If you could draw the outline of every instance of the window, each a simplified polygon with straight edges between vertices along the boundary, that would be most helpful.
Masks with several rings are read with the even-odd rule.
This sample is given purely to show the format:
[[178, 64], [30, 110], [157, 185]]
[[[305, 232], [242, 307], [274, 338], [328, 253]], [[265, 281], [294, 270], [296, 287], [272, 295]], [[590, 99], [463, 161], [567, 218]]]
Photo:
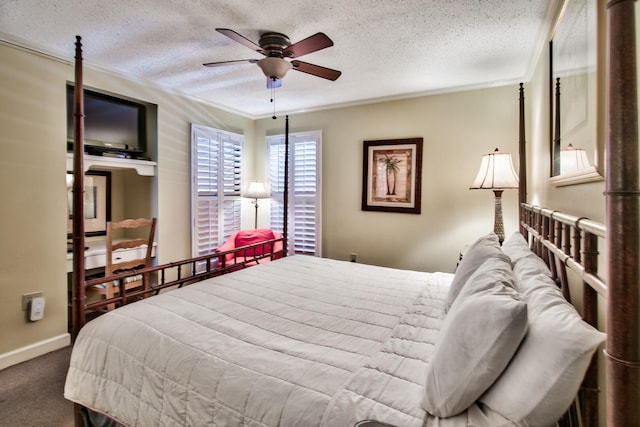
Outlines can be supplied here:
[[241, 229], [241, 172], [243, 135], [236, 134], [203, 126], [192, 124], [192, 136], [191, 165], [192, 187], [191, 194], [192, 206], [191, 210], [192, 228], [192, 257], [200, 256], [211, 252], [223, 243], [232, 234]]
[[[321, 248], [320, 211], [321, 213], [320, 163], [321, 131], [289, 134], [289, 203], [288, 214], [289, 220], [288, 229], [289, 239], [288, 246], [290, 252], [320, 256]], [[270, 219], [270, 226], [273, 230], [282, 232], [283, 228], [284, 178], [285, 154], [284, 135], [267, 137], [270, 184], [272, 193]]]

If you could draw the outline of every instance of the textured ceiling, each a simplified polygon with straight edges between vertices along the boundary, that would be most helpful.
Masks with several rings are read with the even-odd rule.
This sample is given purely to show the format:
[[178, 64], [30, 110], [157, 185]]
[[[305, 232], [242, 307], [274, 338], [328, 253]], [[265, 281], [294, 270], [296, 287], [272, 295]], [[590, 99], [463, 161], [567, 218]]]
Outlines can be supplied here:
[[255, 64], [247, 63], [211, 68], [201, 66], [206, 62], [263, 57], [215, 31], [216, 27], [229, 28], [258, 43], [260, 32], [275, 31], [287, 34], [293, 43], [318, 32], [325, 32], [333, 41], [335, 46], [300, 57], [303, 61], [342, 71], [342, 76], [334, 82], [292, 70], [284, 77], [282, 87], [275, 90], [277, 114], [289, 113], [469, 88], [514, 83], [530, 79], [532, 61], [545, 45], [550, 21], [549, 8], [560, 0], [321, 0], [233, 0], [1, 0], [0, 5], [0, 39], [72, 61], [76, 34], [82, 37], [85, 64], [169, 89], [253, 118], [271, 116], [275, 107], [261, 71]]

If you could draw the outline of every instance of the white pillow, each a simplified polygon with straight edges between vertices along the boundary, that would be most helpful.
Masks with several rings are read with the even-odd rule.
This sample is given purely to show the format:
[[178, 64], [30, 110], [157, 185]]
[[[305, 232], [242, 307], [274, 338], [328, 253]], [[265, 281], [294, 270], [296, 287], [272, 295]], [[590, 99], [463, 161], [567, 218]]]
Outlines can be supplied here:
[[[541, 258], [531, 252], [527, 255], [520, 258], [513, 265], [513, 271], [516, 288], [523, 293], [528, 285], [529, 286], [536, 283], [528, 279], [541, 275], [551, 279], [552, 275], [550, 270]], [[558, 287], [552, 280], [549, 281], [554, 287]]]
[[490, 386], [502, 372], [521, 342], [527, 327], [527, 308], [511, 285], [510, 266], [507, 260], [489, 259], [471, 276], [452, 306], [443, 323], [426, 376], [425, 389], [422, 405], [428, 413], [441, 417], [450, 417], [462, 412], [474, 403]]
[[448, 311], [459, 293], [474, 272], [488, 259], [494, 257], [500, 257], [505, 255], [501, 252], [497, 234], [491, 233], [477, 239], [469, 248], [467, 252], [459, 264], [457, 268], [450, 286], [447, 301], [444, 309]]
[[503, 243], [502, 247], [502, 251], [510, 258], [512, 263], [515, 263], [520, 258], [529, 254], [533, 253], [530, 249], [528, 244], [523, 235], [519, 232], [515, 232], [506, 239]]
[[[496, 287], [505, 286], [515, 290], [514, 277], [508, 257], [499, 254], [499, 256], [491, 257], [484, 261], [476, 270], [467, 281], [460, 291], [453, 303], [455, 305], [456, 301], [465, 299], [481, 292], [495, 288]], [[452, 304], [451, 310], [454, 309]]]
[[514, 422], [530, 426], [547, 426], [554, 423], [566, 412], [577, 393], [592, 357], [597, 348], [605, 340], [605, 335], [583, 321], [573, 307], [566, 301], [550, 278], [543, 273], [526, 279], [524, 283], [515, 285], [529, 289], [525, 296], [528, 306], [529, 317], [527, 333], [520, 347], [503, 373], [485, 394], [478, 400]]
[[522, 292], [522, 289], [517, 286], [524, 284], [525, 279], [540, 274], [544, 274], [551, 277], [551, 272], [543, 260], [531, 251], [525, 239], [519, 232], [516, 232], [506, 239], [502, 247], [502, 251], [510, 258], [512, 264], [515, 283], [518, 290]]

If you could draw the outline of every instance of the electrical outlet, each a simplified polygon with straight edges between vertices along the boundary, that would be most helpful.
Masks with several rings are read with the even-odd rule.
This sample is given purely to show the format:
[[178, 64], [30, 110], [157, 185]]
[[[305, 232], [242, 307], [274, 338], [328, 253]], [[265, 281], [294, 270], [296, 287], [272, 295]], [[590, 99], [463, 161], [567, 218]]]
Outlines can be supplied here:
[[44, 316], [45, 304], [45, 299], [41, 297], [36, 297], [31, 300], [30, 305], [29, 316], [29, 320], [33, 322], [37, 321], [42, 320]]
[[351, 253], [350, 257], [350, 261], [355, 263], [358, 262], [358, 254], [356, 253]]
[[31, 300], [35, 299], [33, 298], [43, 297], [43, 292], [32, 292], [34, 293], [23, 294], [22, 297], [22, 311], [24, 311], [28, 310], [30, 306]]

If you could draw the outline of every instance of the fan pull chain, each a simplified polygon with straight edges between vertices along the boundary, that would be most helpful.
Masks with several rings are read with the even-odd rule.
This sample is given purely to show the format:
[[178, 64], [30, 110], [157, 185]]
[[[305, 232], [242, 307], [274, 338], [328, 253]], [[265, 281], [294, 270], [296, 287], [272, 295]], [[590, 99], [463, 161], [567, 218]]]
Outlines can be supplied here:
[[273, 114], [272, 119], [274, 120], [276, 119], [276, 115], [275, 110], [276, 112], [275, 101], [275, 80], [274, 78], [274, 83], [271, 88], [271, 93], [272, 91], [271, 97], [271, 101], [273, 104]]

